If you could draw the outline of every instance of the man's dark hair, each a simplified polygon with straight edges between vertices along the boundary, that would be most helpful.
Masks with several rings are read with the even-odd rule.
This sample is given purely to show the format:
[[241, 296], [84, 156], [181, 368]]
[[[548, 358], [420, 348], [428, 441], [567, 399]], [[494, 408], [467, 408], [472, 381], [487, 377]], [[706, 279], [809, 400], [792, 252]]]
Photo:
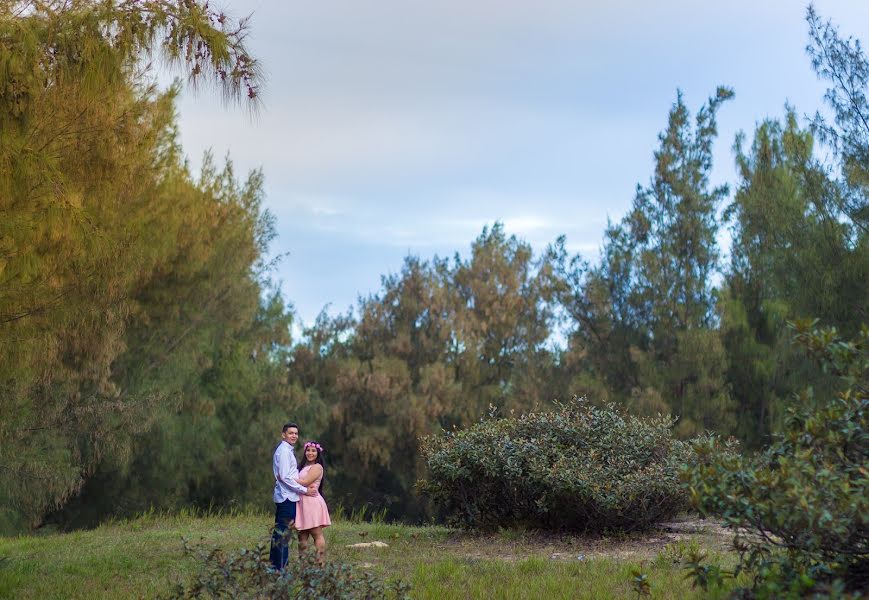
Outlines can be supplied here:
[[284, 424], [282, 429], [282, 433], [285, 433], [289, 428], [293, 427], [297, 429], [298, 432], [299, 428], [299, 427], [296, 423], [292, 422], [288, 422]]

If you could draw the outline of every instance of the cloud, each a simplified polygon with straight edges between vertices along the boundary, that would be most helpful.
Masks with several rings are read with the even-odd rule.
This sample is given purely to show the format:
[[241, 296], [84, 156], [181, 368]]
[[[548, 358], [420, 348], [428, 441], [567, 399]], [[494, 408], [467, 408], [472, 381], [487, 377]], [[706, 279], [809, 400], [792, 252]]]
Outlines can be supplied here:
[[[503, 193], [497, 189], [461, 188], [431, 195], [422, 206], [411, 206], [403, 210], [395, 210], [396, 201], [385, 202], [379, 207], [371, 207], [360, 197], [297, 197], [288, 202], [277, 216], [279, 228], [292, 240], [298, 240], [300, 233], [331, 239], [336, 249], [343, 246], [356, 245], [373, 248], [394, 248], [428, 257], [436, 253], [443, 255], [466, 250], [485, 228], [490, 228], [497, 222], [502, 223], [508, 236], [514, 235], [530, 244], [539, 251], [562, 235], [578, 248], [596, 247], [606, 221], [603, 213], [577, 220], [563, 219], [562, 214], [570, 214], [569, 206], [578, 202], [570, 197]], [[538, 211], [529, 210], [529, 206], [540, 206]], [[559, 205], [565, 206], [561, 211], [552, 209]]]
[[314, 215], [318, 217], [330, 217], [335, 216], [340, 214], [340, 211], [335, 209], [323, 206], [313, 206], [311, 209]]
[[[607, 217], [618, 221], [630, 205], [636, 183], [646, 183], [652, 171], [652, 153], [678, 86], [693, 112], [720, 82], [736, 86], [737, 98], [721, 111], [715, 178], [732, 181], [731, 143], [736, 129], [748, 130], [765, 114], [778, 115], [786, 98], [809, 113], [820, 104], [822, 90], [805, 60], [804, 5], [789, 0], [706, 3], [683, 0], [594, 2], [570, 0], [386, 0], [370, 3], [342, 0], [325, 3], [261, 0], [235, 6], [236, 15], [253, 10], [250, 39], [269, 76], [261, 116], [251, 121], [242, 110], [224, 107], [211, 93], [185, 94], [179, 108], [182, 145], [195, 162], [206, 147], [218, 157], [230, 153], [239, 173], [262, 166], [266, 180], [266, 205], [278, 218], [277, 250], [292, 252], [284, 274], [286, 293], [306, 316], [329, 300], [343, 308], [359, 293], [376, 287], [380, 274], [399, 268], [406, 253], [451, 255], [455, 250], [465, 254], [484, 226], [499, 222], [538, 251], [564, 233], [568, 250], [590, 256], [597, 254]], [[847, 33], [866, 39], [869, 10], [864, 2], [816, 0], [818, 11], [836, 20]]]
[[507, 231], [515, 232], [519, 235], [524, 235], [535, 234], [541, 231], [551, 231], [555, 229], [556, 223], [541, 216], [527, 215], [522, 216], [509, 217], [504, 219], [504, 226]]

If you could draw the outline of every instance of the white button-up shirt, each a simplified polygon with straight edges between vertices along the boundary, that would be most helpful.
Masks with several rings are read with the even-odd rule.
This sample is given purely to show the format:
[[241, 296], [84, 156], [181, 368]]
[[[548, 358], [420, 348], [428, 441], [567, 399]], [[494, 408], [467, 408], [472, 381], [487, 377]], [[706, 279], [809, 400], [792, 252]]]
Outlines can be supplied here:
[[273, 498], [275, 503], [281, 503], [288, 499], [294, 502], [299, 501], [299, 495], [307, 493], [307, 488], [298, 483], [295, 479], [298, 475], [297, 461], [288, 442], [282, 440], [275, 451], [273, 459], [273, 470], [275, 478], [275, 484]]

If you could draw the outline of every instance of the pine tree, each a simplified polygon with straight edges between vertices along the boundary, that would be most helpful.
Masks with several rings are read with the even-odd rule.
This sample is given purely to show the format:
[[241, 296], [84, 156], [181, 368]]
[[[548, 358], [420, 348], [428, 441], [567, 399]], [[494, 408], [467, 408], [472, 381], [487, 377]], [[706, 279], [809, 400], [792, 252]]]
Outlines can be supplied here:
[[173, 102], [178, 90], [156, 91], [149, 60], [159, 55], [186, 70], [192, 83], [214, 80], [228, 99], [257, 98], [258, 68], [244, 46], [245, 27], [195, 1], [112, 2], [84, 1], [0, 1], [0, 414], [0, 502], [1, 522], [13, 527], [37, 524], [44, 513], [76, 492], [106, 455], [126, 451], [126, 436], [147, 426], [152, 407], [173, 392], [163, 382], [177, 379], [190, 362], [180, 357], [201, 352], [202, 332], [216, 333], [215, 323], [246, 303], [251, 311], [257, 303], [225, 280], [210, 280], [217, 264], [232, 258], [226, 277], [240, 274], [233, 266], [243, 262], [242, 275], [248, 272], [257, 252], [260, 183], [254, 179], [248, 192], [226, 187], [226, 178], [194, 183], [187, 172], [175, 137]]
[[[869, 313], [869, 237], [866, 226], [869, 159], [869, 110], [865, 97], [869, 83], [869, 64], [858, 41], [841, 39], [836, 29], [809, 7], [806, 13], [810, 36], [809, 55], [816, 73], [833, 84], [824, 96], [833, 111], [832, 123], [817, 114], [808, 128], [800, 128], [795, 110], [788, 106], [784, 120], [767, 120], [758, 125], [750, 148], [744, 149], [744, 135], [737, 139], [736, 152], [740, 178], [733, 202], [726, 211], [734, 226], [731, 266], [725, 280], [722, 305], [722, 336], [731, 360], [728, 376], [740, 405], [740, 436], [755, 446], [778, 428], [796, 392], [811, 385], [815, 391], [814, 401], [822, 402], [832, 397], [833, 382], [792, 351], [786, 324], [789, 320], [818, 318], [825, 326], [834, 326], [846, 335], [856, 335]], [[821, 160], [816, 143], [819, 139], [832, 151], [833, 165]]]
[[620, 223], [608, 226], [600, 266], [592, 267], [575, 262], [569, 276], [573, 289], [565, 303], [578, 326], [571, 340], [572, 351], [588, 355], [584, 362], [615, 392], [615, 396], [644, 413], [672, 412], [679, 417], [679, 430], [686, 436], [709, 426], [727, 430], [732, 424], [732, 405], [723, 376], [727, 360], [715, 331], [715, 305], [711, 277], [718, 267], [717, 212], [727, 192], [726, 185], [710, 189], [709, 175], [712, 167], [712, 144], [717, 134], [716, 115], [722, 103], [734, 95], [728, 88], [721, 88], [697, 114], [694, 123], [680, 93], [669, 115], [668, 127], [659, 137], [660, 147], [655, 153], [655, 171], [648, 187], [638, 187], [631, 211]]

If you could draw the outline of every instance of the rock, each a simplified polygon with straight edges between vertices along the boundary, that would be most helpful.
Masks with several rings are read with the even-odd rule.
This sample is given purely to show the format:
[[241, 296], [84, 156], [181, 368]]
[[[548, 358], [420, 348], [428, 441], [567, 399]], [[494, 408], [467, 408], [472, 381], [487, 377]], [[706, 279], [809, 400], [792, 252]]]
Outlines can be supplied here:
[[380, 541], [376, 541], [372, 542], [351, 544], [345, 547], [352, 548], [367, 548], [371, 547], [380, 548], [388, 547], [388, 544]]

